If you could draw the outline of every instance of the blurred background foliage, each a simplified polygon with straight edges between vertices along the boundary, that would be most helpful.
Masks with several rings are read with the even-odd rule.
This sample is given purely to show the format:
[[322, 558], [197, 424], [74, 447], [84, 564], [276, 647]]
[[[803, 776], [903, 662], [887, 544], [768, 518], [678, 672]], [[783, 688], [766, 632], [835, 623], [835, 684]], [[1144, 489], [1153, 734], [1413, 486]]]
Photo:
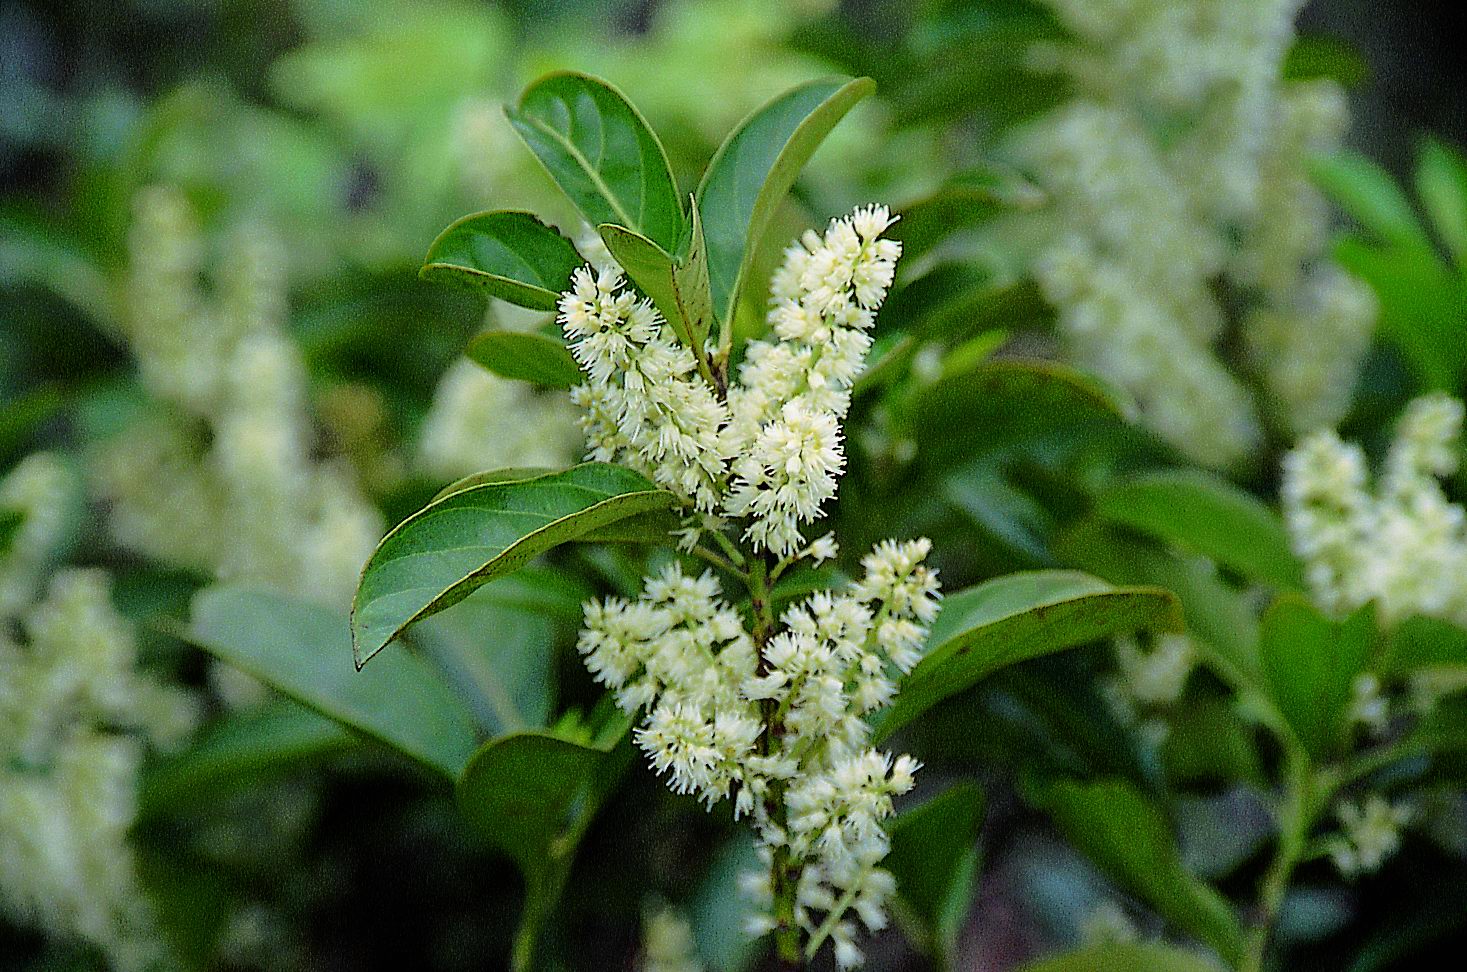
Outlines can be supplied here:
[[[969, 372], [1003, 342], [1031, 357], [1064, 358], [1054, 319], [1065, 310], [1028, 272], [1044, 232], [1030, 211], [1045, 194], [1014, 168], [995, 165], [1015, 130], [1073, 97], [1074, 78], [1035, 69], [1033, 50], [1065, 33], [1043, 6], [1022, 2], [759, 0], [381, 0], [138, 0], [98, 5], [47, 0], [0, 7], [0, 378], [0, 510], [49, 510], [45, 531], [24, 518], [0, 519], [5, 581], [24, 593], [0, 610], [10, 640], [86, 655], [43, 620], [84, 615], [115, 652], [85, 689], [58, 691], [64, 746], [117, 744], [106, 778], [36, 795], [27, 807], [56, 806], [49, 828], [0, 840], [0, 968], [477, 969], [501, 967], [522, 901], [519, 873], [466, 829], [440, 781], [200, 654], [184, 635], [192, 595], [217, 577], [256, 580], [340, 614], [371, 543], [452, 480], [484, 468], [567, 464], [578, 451], [571, 417], [552, 396], [489, 376], [461, 354], [481, 328], [531, 328], [538, 318], [417, 280], [426, 245], [453, 218], [485, 208], [534, 208], [574, 234], [579, 223], [498, 111], [533, 77], [566, 66], [615, 82], [663, 135], [679, 184], [690, 188], [726, 132], [756, 106], [795, 82], [835, 72], [872, 75], [880, 86], [817, 153], [784, 211], [778, 241], [862, 202], [902, 208], [910, 274], [884, 314], [873, 376], [859, 390], [837, 531], [850, 551], [889, 534], [929, 533], [950, 588], [1023, 567], [1082, 566], [1104, 576], [1150, 569], [1158, 583], [1219, 583], [1169, 553], [1086, 539], [1096, 498], [1115, 474], [1176, 462], [1196, 441], [1120, 421], [1135, 391], [1081, 375], [1030, 389], [1031, 372]], [[1269, 824], [1254, 794], [1280, 757], [1236, 713], [1220, 680], [1200, 671], [1162, 741], [1119, 716], [1106, 691], [1113, 656], [1096, 646], [1012, 669], [935, 711], [908, 734], [931, 782], [979, 778], [989, 790], [980, 877], [951, 923], [953, 969], [1003, 969], [1080, 941], [1161, 933], [1162, 925], [1060, 836], [1026, 786], [1053, 775], [1120, 778], [1168, 803], [1188, 867], [1245, 900], [1259, 877]], [[1349, 214], [1332, 259], [1371, 287], [1381, 311], [1357, 389], [1332, 417], [1375, 451], [1404, 402], [1420, 390], [1464, 391], [1464, 239], [1421, 228], [1432, 176], [1467, 135], [1461, 5], [1317, 0], [1304, 8], [1285, 72], [1348, 89], [1353, 156], [1335, 155], [1316, 181]], [[553, 960], [573, 969], [636, 967], [664, 900], [687, 914], [709, 969], [750, 968], [727, 879], [746, 850], [723, 819], [689, 806], [635, 767], [593, 822], [566, 893]], [[597, 696], [571, 650], [581, 599], [595, 590], [635, 590], [647, 557], [596, 547], [557, 552], [526, 581], [496, 585], [425, 629], [414, 645], [474, 704], [482, 733], [579, 717]], [[1279, 926], [1289, 968], [1412, 969], [1467, 937], [1467, 811], [1459, 765], [1446, 764], [1436, 810], [1380, 875], [1344, 888], [1321, 860], [1307, 864]], [[1287, 423], [1269, 417], [1236, 456], [1196, 458], [1271, 498]], [[916, 946], [892, 932], [869, 949], [872, 968], [924, 968]], [[111, 881], [116, 899], [144, 899], [148, 916], [86, 912], [82, 903]], [[26, 899], [27, 866], [54, 873], [56, 887]], [[98, 853], [49, 859], [45, 850], [92, 841]], [[98, 700], [139, 671], [127, 700]], [[22, 792], [19, 755], [0, 784]], [[69, 564], [42, 599], [43, 578]]]

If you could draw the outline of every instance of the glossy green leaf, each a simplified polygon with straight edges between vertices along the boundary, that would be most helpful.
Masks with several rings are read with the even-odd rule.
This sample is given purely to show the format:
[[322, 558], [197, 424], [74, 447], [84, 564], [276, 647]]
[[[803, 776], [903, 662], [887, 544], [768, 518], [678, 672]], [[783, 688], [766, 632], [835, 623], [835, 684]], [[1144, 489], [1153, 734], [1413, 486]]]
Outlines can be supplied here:
[[1011, 168], [997, 163], [988, 163], [955, 173], [938, 189], [900, 208], [900, 219], [886, 234], [903, 243], [903, 258], [910, 263], [939, 245], [949, 236], [1008, 212], [1030, 210], [1042, 204], [1047, 199], [1042, 190]]
[[1153, 587], [1117, 587], [1078, 571], [1042, 570], [1002, 576], [945, 597], [928, 639], [923, 658], [902, 683], [896, 701], [878, 717], [875, 735], [879, 741], [947, 697], [969, 688], [993, 672], [1016, 663], [1114, 635], [1149, 628], [1180, 629], [1182, 622], [1180, 605], [1169, 591]]
[[1314, 180], [1324, 192], [1364, 228], [1385, 242], [1419, 252], [1431, 253], [1431, 245], [1406, 196], [1388, 173], [1378, 164], [1355, 152], [1343, 151], [1313, 160], [1310, 169]]
[[1174, 592], [1183, 606], [1189, 632], [1197, 638], [1207, 664], [1236, 688], [1251, 693], [1262, 693], [1264, 683], [1258, 656], [1258, 624], [1251, 601], [1221, 578], [1213, 565], [1195, 558], [1186, 558], [1091, 520], [1076, 525], [1060, 541], [1057, 548], [1062, 560], [1075, 564], [1116, 584], [1158, 584]]
[[1459, 269], [1467, 270], [1467, 160], [1459, 150], [1435, 139], [1428, 139], [1423, 145], [1415, 170], [1415, 181], [1417, 192], [1438, 236], [1446, 246]]
[[553, 388], [569, 388], [581, 383], [585, 377], [575, 359], [562, 341], [541, 334], [491, 329], [472, 338], [464, 351], [466, 355], [487, 370], [504, 378], [526, 381], [539, 386]]
[[437, 673], [411, 652], [398, 652], [368, 672], [356, 672], [348, 659], [349, 635], [344, 619], [337, 612], [263, 591], [227, 585], [208, 588], [195, 597], [185, 638], [318, 712], [398, 750], [453, 778], [457, 776], [479, 742], [469, 710]]
[[1021, 972], [1223, 972], [1217, 964], [1201, 954], [1161, 944], [1151, 943], [1105, 943], [1085, 947], [1076, 951], [1029, 963], [1021, 967]]
[[855, 104], [873, 92], [876, 85], [869, 79], [826, 78], [800, 84], [760, 107], [741, 123], [718, 150], [703, 177], [696, 196], [706, 242], [714, 312], [721, 322], [732, 319], [745, 278], [776, 210], [794, 184], [799, 173], [824, 138]]
[[510, 121], [550, 175], [593, 227], [609, 222], [637, 232], [671, 253], [677, 250], [684, 231], [684, 214], [664, 148], [641, 115], [615, 87], [600, 79], [572, 72], [555, 72], [540, 78], [524, 90], [517, 107], [505, 109]]
[[1197, 470], [1169, 470], [1144, 474], [1104, 490], [1097, 498], [1096, 511], [1102, 518], [1148, 534], [1235, 569], [1248, 578], [1284, 588], [1299, 588], [1302, 584], [1302, 568], [1290, 549], [1288, 534], [1279, 516], [1251, 495], [1212, 474]]
[[1346, 718], [1355, 678], [1366, 669], [1375, 638], [1375, 615], [1369, 605], [1339, 623], [1325, 616], [1300, 596], [1286, 595], [1276, 599], [1263, 616], [1260, 643], [1261, 665], [1270, 695], [1306, 750], [1318, 760], [1333, 756], [1345, 742]]
[[590, 531], [578, 538], [582, 543], [641, 544], [653, 545], [670, 543], [670, 534], [682, 526], [682, 519], [672, 510], [656, 510], [616, 521]]
[[502, 467], [469, 475], [450, 483], [435, 494], [430, 503], [435, 502], [450, 495], [478, 485], [524, 481], [553, 474], [558, 471], [548, 467]]
[[608, 792], [630, 760], [630, 749], [620, 745], [629, 724], [622, 718], [597, 740], [575, 741], [549, 731], [511, 734], [491, 741], [476, 752], [459, 779], [457, 791], [460, 808], [476, 832], [517, 863], [526, 878], [526, 900], [514, 946], [511, 966], [518, 972], [533, 968], [535, 949], [564, 886], [578, 842]]
[[419, 275], [424, 279], [476, 288], [514, 304], [536, 310], [555, 310], [560, 293], [569, 289], [572, 273], [586, 263], [566, 237], [528, 212], [496, 211], [465, 216], [447, 227], [431, 245]]
[[433, 502], [389, 532], [366, 563], [353, 603], [351, 625], [354, 656], [359, 667], [414, 623], [454, 604], [488, 582], [519, 569], [540, 553], [628, 517], [674, 506], [679, 499], [626, 468], [600, 463], [588, 463], [534, 479], [469, 486]]
[[310, 758], [347, 749], [358, 743], [358, 738], [339, 723], [288, 699], [276, 699], [259, 707], [227, 715], [207, 728], [187, 749], [169, 755], [146, 767], [140, 783], [139, 816], [145, 819], [195, 802], [201, 792], [221, 787], [249, 785], [254, 773], [289, 766]]
[[975, 457], [1052, 436], [1092, 436], [1124, 426], [1127, 409], [1109, 388], [1093, 377], [1067, 366], [1051, 362], [1006, 360], [985, 362], [966, 372], [947, 375], [917, 391], [901, 410], [917, 443], [919, 461], [933, 468], [971, 461]]
[[924, 803], [899, 814], [890, 825], [891, 849], [882, 866], [897, 879], [896, 913], [911, 937], [925, 952], [945, 963], [951, 962], [960, 930], [973, 900], [979, 860], [978, 838], [984, 815], [984, 793], [975, 783], [959, 783]]
[[1149, 903], [1163, 918], [1216, 950], [1228, 962], [1235, 965], [1244, 951], [1244, 932], [1226, 899], [1186, 871], [1168, 822], [1152, 801], [1133, 787], [1117, 779], [1092, 782], [1060, 781], [1039, 787], [1034, 796], [1037, 805], [1051, 815], [1058, 827], [1073, 844], [1121, 886]]
[[708, 270], [707, 255], [700, 215], [693, 207], [691, 236], [685, 256], [679, 261], [646, 237], [624, 227], [608, 224], [601, 225], [598, 230], [609, 251], [631, 279], [652, 300], [684, 345], [702, 351], [713, 320], [713, 309]]

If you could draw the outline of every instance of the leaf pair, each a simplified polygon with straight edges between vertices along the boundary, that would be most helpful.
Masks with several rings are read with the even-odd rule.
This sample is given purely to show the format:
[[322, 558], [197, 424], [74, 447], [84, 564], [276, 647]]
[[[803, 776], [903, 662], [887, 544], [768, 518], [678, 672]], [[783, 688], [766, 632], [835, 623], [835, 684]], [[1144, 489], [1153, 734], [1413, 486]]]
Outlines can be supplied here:
[[[701, 350], [714, 323], [732, 319], [747, 272], [775, 213], [814, 150], [851, 107], [875, 87], [869, 80], [827, 79], [800, 84], [757, 110], [731, 134], [709, 164], [690, 210], [685, 212], [664, 148], [639, 112], [610, 84], [587, 75], [559, 71], [534, 82], [507, 113], [517, 132], [633, 281], [649, 297], [685, 344]], [[571, 241], [527, 212], [497, 211], [468, 216], [451, 225], [430, 247], [421, 276], [480, 288], [488, 294], [532, 309], [551, 310], [584, 260]], [[497, 353], [482, 362], [498, 372], [505, 356]]]

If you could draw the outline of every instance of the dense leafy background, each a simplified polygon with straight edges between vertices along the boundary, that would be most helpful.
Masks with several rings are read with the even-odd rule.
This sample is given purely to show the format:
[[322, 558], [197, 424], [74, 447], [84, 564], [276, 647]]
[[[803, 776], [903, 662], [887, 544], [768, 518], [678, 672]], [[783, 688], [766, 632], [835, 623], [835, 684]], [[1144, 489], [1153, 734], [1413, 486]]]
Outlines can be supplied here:
[[[305, 353], [325, 451], [352, 461], [400, 537], [447, 481], [390, 471], [414, 442], [439, 375], [463, 351], [495, 373], [556, 388], [568, 382], [562, 347], [530, 333], [476, 339], [482, 300], [417, 277], [439, 230], [470, 211], [529, 206], [567, 228], [576, 224], [527, 150], [510, 140], [497, 146], [490, 199], [452, 177], [454, 106], [467, 97], [518, 104], [516, 124], [533, 127], [545, 100], [516, 101], [522, 85], [551, 67], [595, 71], [623, 86], [665, 141], [667, 161], [642, 144], [657, 194], [633, 228], [651, 280], [685, 244], [675, 228], [721, 138], [748, 109], [792, 84], [840, 72], [874, 76], [882, 100], [858, 108], [767, 220], [775, 246], [813, 219], [874, 198], [913, 204], [901, 229], [913, 258], [959, 215], [1024, 204], [1025, 185], [980, 167], [983, 136], [1056, 95], [1003, 73], [1001, 35], [978, 57], [953, 58], [943, 44], [971, 44], [964, 3], [850, 3], [823, 17], [792, 4], [767, 34], [737, 25], [730, 5], [561, 0], [490, 5], [136, 1], [116, 4], [14, 3], [0, 13], [0, 468], [43, 446], [81, 457], [133, 413], [140, 397], [112, 307], [134, 189], [157, 179], [179, 184], [212, 228], [246, 215], [268, 217], [289, 242], [292, 333]], [[1033, 572], [948, 603], [1002, 627], [944, 643], [921, 676], [942, 687], [893, 711], [907, 747], [927, 763], [917, 807], [897, 825], [892, 865], [906, 883], [900, 925], [871, 947], [872, 967], [1006, 968], [1078, 943], [1082, 917], [1117, 891], [1145, 932], [1178, 929], [1228, 955], [1241, 932], [1204, 878], [1245, 901], [1263, 871], [1267, 826], [1255, 793], [1281, 756], [1225, 703], [1229, 687], [1209, 673], [1161, 752], [1115, 721], [1098, 688], [1109, 657], [1098, 644], [991, 672], [1039, 652], [1050, 616], [1005, 622], [1006, 608], [1100, 600], [1135, 620], [1173, 612], [1166, 586], [1241, 682], [1277, 686], [1280, 713], [1312, 755], [1329, 749], [1344, 684], [1310, 641], [1327, 622], [1282, 603], [1257, 626], [1243, 597], [1167, 547], [1217, 558], [1228, 576], [1282, 591], [1298, 586], [1298, 566], [1281, 546], [1269, 464], [1239, 487], [1171, 470], [1176, 458], [1125, 421], [1126, 402], [1064, 365], [988, 360], [1009, 328], [1045, 331], [1047, 310], [1031, 287], [949, 264], [893, 296], [853, 420], [881, 433], [855, 444], [837, 529], [850, 552], [889, 534], [930, 533], [950, 591], [1018, 570]], [[90, 512], [72, 559], [113, 569], [120, 606], [143, 627], [146, 664], [202, 689], [205, 648], [286, 690], [265, 708], [211, 724], [191, 750], [149, 766], [137, 836], [146, 884], [181, 952], [208, 969], [498, 968], [512, 950], [520, 910], [556, 909], [549, 959], [575, 969], [630, 967], [649, 890], [686, 908], [713, 968], [747, 968], [727, 888], [746, 851], [725, 819], [672, 796], [628, 752], [569, 646], [587, 594], [632, 589], [652, 558], [636, 545], [573, 546], [449, 606], [356, 675], [345, 617], [242, 587], [203, 588], [207, 579], [111, 546]], [[1410, 969], [1464, 937], [1462, 826], [1414, 836], [1385, 873], [1345, 890], [1321, 860], [1304, 865], [1279, 932], [1291, 968]], [[1423, 128], [1460, 142], [1466, 130], [1456, 8], [1317, 0], [1301, 22], [1355, 44], [1368, 75], [1355, 92], [1357, 147], [1407, 183]], [[1373, 355], [1349, 431], [1373, 443], [1420, 380], [1462, 391], [1461, 291], [1423, 289], [1384, 252], [1347, 170], [1337, 194], [1365, 231], [1347, 242], [1358, 272], [1403, 294], [1381, 328], [1409, 334]], [[566, 241], [524, 220], [493, 227], [464, 222], [429, 257], [489, 293], [545, 301], [574, 261]], [[0, 923], [0, 968], [95, 968], [95, 958]], [[705, 219], [716, 295], [768, 272], [768, 252], [744, 266], [726, 228]], [[1119, 945], [1054, 969], [1194, 968], [1196, 960]], [[259, 902], [277, 924], [258, 942], [221, 947], [223, 918], [237, 901]], [[531, 234], [562, 275], [526, 279], [498, 248], [501, 234]], [[701, 55], [730, 37], [758, 37], [747, 78]], [[1447, 780], [1461, 782], [1461, 727], [1445, 720], [1422, 745], [1448, 751]], [[911, 380], [911, 357], [936, 335], [947, 354], [933, 381]], [[495, 781], [530, 776], [538, 788], [510, 794]], [[559, 813], [526, 822], [514, 799]], [[775, 597], [796, 597], [808, 579], [793, 574]], [[893, 460], [894, 441], [914, 444], [915, 462]], [[1301, 670], [1325, 697], [1297, 695]], [[478, 482], [470, 499], [510, 489]]]

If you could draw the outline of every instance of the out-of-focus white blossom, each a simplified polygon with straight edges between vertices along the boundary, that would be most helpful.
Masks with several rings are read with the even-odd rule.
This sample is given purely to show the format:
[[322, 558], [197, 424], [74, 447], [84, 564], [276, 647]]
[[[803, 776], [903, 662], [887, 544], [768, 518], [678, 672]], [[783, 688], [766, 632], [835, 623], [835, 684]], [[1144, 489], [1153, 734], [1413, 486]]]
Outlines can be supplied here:
[[1401, 804], [1393, 805], [1380, 794], [1372, 793], [1361, 803], [1342, 801], [1336, 811], [1342, 830], [1331, 846], [1330, 855], [1338, 870], [1347, 878], [1375, 872], [1400, 847], [1401, 830], [1413, 817], [1409, 807]]
[[21, 616], [24, 639], [15, 642], [7, 633], [15, 615], [0, 616], [0, 905], [13, 920], [62, 940], [86, 943], [100, 949], [112, 967], [124, 971], [156, 968], [165, 954], [137, 879], [127, 836], [135, 817], [138, 770], [146, 744], [176, 744], [193, 726], [195, 714], [190, 699], [138, 672], [132, 631], [110, 604], [107, 579], [101, 572], [73, 570], [55, 575], [46, 598]]
[[229, 259], [219, 263], [212, 296], [202, 290], [204, 240], [181, 193], [166, 187], [150, 187], [136, 197], [124, 330], [146, 387], [156, 400], [142, 419], [111, 441], [95, 465], [101, 491], [111, 505], [110, 527], [120, 543], [147, 555], [229, 578], [246, 579], [329, 602], [345, 601], [382, 528], [379, 517], [344, 469], [320, 463], [312, 456], [314, 432], [307, 408], [306, 377], [301, 355], [285, 333], [286, 291], [280, 247], [256, 227], [242, 229], [229, 238]]
[[1349, 724], [1360, 726], [1373, 735], [1378, 735], [1384, 732], [1389, 722], [1390, 711], [1388, 701], [1382, 692], [1379, 678], [1370, 672], [1363, 672], [1353, 680], [1351, 698], [1347, 713]]
[[692, 929], [687, 919], [672, 907], [664, 905], [648, 911], [644, 920], [641, 972], [703, 972], [704, 967], [698, 956]]
[[1155, 636], [1145, 648], [1135, 636], [1117, 638], [1115, 644], [1116, 656], [1121, 677], [1120, 687], [1132, 702], [1142, 705], [1165, 705], [1178, 701], [1197, 660], [1197, 651], [1189, 636], [1178, 633], [1163, 633]]
[[1467, 625], [1467, 520], [1462, 507], [1448, 501], [1438, 478], [1455, 472], [1463, 417], [1463, 403], [1443, 394], [1432, 394], [1413, 400], [1402, 417], [1377, 487], [1370, 487], [1363, 450], [1326, 430], [1309, 437], [1284, 458], [1283, 507], [1296, 552], [1304, 560], [1312, 593], [1321, 606], [1335, 612], [1347, 611], [1374, 600], [1388, 625], [1410, 614], [1427, 614]]
[[575, 409], [560, 395], [543, 394], [527, 384], [491, 374], [473, 362], [463, 358], [450, 366], [441, 380], [424, 423], [419, 447], [423, 468], [434, 476], [454, 480], [486, 469], [506, 467], [562, 467], [574, 460], [579, 444]]
[[65, 533], [68, 510], [78, 498], [78, 484], [57, 456], [38, 452], [25, 458], [0, 481], [0, 511], [20, 516], [20, 522], [10, 539], [8, 552], [0, 557], [0, 618], [15, 616], [35, 599], [45, 576], [57, 555]]
[[[1143, 419], [1180, 450], [1208, 466], [1231, 466], [1253, 453], [1262, 426], [1245, 385], [1223, 365], [1216, 346], [1233, 305], [1239, 309], [1241, 339], [1275, 425], [1294, 435], [1335, 423], [1346, 409], [1375, 318], [1374, 300], [1327, 259], [1329, 207], [1308, 177], [1308, 159], [1337, 145], [1346, 121], [1343, 96], [1330, 81], [1282, 81], [1281, 66], [1292, 41], [1299, 0], [1271, 0], [1240, 5], [1222, 0], [1045, 0], [1072, 37], [1033, 49], [1034, 66], [1071, 75], [1081, 96], [1029, 125], [1011, 148], [1053, 199], [1050, 241], [1041, 243], [1032, 271], [1059, 312], [1060, 329], [1076, 358], [1129, 390], [1140, 403]], [[1233, 287], [1226, 305], [1217, 292], [1222, 280]]]

